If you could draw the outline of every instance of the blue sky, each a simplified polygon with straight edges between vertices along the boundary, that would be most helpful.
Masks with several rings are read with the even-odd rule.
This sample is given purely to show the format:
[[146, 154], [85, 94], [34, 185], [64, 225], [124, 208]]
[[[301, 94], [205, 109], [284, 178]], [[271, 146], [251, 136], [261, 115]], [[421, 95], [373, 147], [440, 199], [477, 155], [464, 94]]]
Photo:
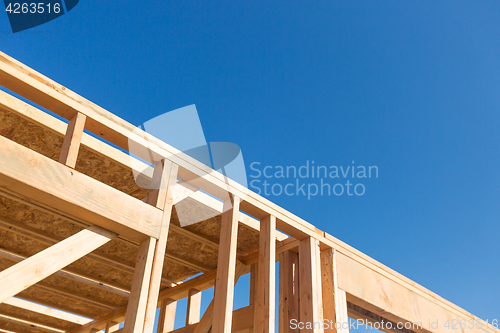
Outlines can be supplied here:
[[0, 15], [0, 49], [15, 58], [136, 125], [170, 110], [196, 103], [207, 140], [234, 142], [241, 147], [248, 173], [252, 162], [273, 166], [300, 166], [309, 161], [328, 166], [375, 165], [379, 170], [379, 177], [365, 180], [366, 192], [363, 196], [317, 196], [308, 200], [303, 196], [267, 196], [274, 202], [480, 317], [491, 320], [500, 318], [500, 252], [498, 248], [500, 232], [500, 130], [500, 3], [493, 1], [273, 1], [230, 2], [126, 1], [119, 2], [82, 0], [71, 12], [51, 22], [24, 32], [12, 34], [5, 13]]

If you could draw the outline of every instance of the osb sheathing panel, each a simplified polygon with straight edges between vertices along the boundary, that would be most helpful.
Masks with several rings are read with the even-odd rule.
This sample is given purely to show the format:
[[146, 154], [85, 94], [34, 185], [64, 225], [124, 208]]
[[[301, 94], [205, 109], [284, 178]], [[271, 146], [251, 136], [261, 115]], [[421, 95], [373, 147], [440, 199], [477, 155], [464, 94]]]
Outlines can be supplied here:
[[35, 285], [23, 291], [15, 296], [17, 297], [37, 303], [59, 309], [86, 317], [91, 318], [97, 318], [111, 311], [91, 305], [82, 301], [67, 297], [63, 295], [47, 291], [39, 288]]
[[167, 244], [167, 253], [173, 254], [177, 257], [184, 259], [210, 269], [216, 268], [218, 253], [211, 247], [207, 246], [201, 242], [195, 241], [188, 237], [175, 231], [174, 229], [170, 228]]
[[0, 327], [3, 329], [14, 332], [21, 333], [46, 333], [50, 331], [40, 329], [26, 325], [19, 324], [15, 323], [5, 320], [2, 318], [0, 318]]
[[[103, 289], [94, 287], [88, 284], [56, 274], [53, 274], [39, 282], [40, 286], [52, 289], [56, 292], [72, 295], [82, 298], [79, 301], [88, 303], [100, 308], [110, 310], [110, 308], [118, 308], [127, 304], [127, 298]], [[18, 262], [4, 258], [0, 258], [0, 270], [4, 270]], [[97, 303], [87, 302], [82, 299], [89, 299]]]
[[55, 318], [50, 316], [43, 315], [35, 312], [25, 310], [17, 307], [2, 303], [0, 306], [0, 314], [6, 315], [12, 317], [35, 323], [36, 324], [40, 324], [62, 330], [69, 330], [80, 325], [73, 323]]

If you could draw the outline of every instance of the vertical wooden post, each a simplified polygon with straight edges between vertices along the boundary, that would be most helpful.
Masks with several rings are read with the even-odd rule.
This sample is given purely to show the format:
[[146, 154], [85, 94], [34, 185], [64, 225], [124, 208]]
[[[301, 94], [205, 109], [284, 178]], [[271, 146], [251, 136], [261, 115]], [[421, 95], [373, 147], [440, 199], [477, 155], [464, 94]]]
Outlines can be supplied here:
[[216, 280], [216, 286], [214, 300], [213, 320], [212, 333], [231, 333], [232, 313], [234, 290], [235, 269], [236, 263], [236, 252], [239, 212], [240, 200], [237, 196], [233, 196], [232, 203], [230, 199], [224, 202], [224, 211], [222, 215], [221, 229]]
[[202, 294], [201, 291], [199, 291], [195, 289], [190, 289], [188, 293], [187, 313], [186, 316], [186, 326], [194, 324], [199, 322], [200, 320], [201, 306], [201, 298]]
[[328, 329], [325, 330], [325, 333], [337, 333], [337, 328], [336, 330], [335, 323], [337, 322], [336, 309], [335, 295], [336, 293], [335, 289], [336, 285], [336, 272], [334, 266], [334, 250], [330, 248], [321, 251], [321, 266], [322, 288], [323, 310], [323, 314], [325, 319], [327, 319], [331, 323], [333, 321], [334, 325], [330, 324]]
[[156, 310], [160, 288], [169, 228], [172, 208], [173, 206], [173, 189], [177, 180], [178, 166], [167, 160], [162, 160], [155, 168], [152, 183], [156, 182], [155, 187], [151, 192], [147, 202], [163, 210], [160, 233], [155, 249], [147, 303], [145, 315], [143, 333], [152, 333], [154, 328]]
[[275, 324], [275, 264], [276, 242], [276, 218], [273, 216], [269, 216], [261, 220], [259, 246], [258, 277], [257, 292], [254, 300], [255, 304], [254, 309], [254, 320], [253, 333], [273, 333]]
[[259, 264], [255, 263], [250, 265], [250, 290], [249, 301], [249, 305], [253, 305], [255, 301], [256, 288], [257, 284], [258, 274], [258, 265]]
[[300, 276], [299, 280], [300, 304], [300, 320], [306, 327], [300, 332], [315, 333], [323, 333], [323, 319], [322, 302], [320, 256], [319, 241], [311, 237], [308, 237], [300, 242], [299, 251], [299, 268]]
[[69, 120], [59, 159], [59, 162], [73, 168], [76, 166], [76, 163], [85, 124], [86, 118], [84, 114], [77, 112], [75, 116], [70, 120]]
[[279, 262], [279, 333], [299, 333], [299, 328], [292, 329], [290, 325], [290, 320], [299, 320], [299, 287], [298, 254], [291, 251], [285, 251], [280, 253]]
[[135, 333], [143, 331], [146, 308], [152, 268], [156, 243], [156, 239], [150, 237], [140, 244], [139, 251], [133, 277], [131, 290], [126, 313], [123, 333]]
[[346, 295], [344, 291], [338, 288], [337, 279], [336, 256], [336, 250], [330, 248], [321, 251], [321, 268], [322, 284], [323, 310], [324, 318], [329, 320], [329, 327], [325, 333], [349, 333], [349, 321], [347, 313], [347, 306]]
[[171, 331], [174, 329], [175, 319], [176, 308], [177, 302], [171, 299], [164, 299], [161, 304], [158, 325], [157, 333], [166, 333]]

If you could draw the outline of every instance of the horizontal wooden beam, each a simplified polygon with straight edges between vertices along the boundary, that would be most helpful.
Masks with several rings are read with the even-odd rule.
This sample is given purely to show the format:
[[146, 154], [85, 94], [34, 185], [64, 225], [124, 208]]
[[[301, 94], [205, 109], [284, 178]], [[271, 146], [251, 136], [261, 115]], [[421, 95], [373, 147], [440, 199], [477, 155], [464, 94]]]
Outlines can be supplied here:
[[[56, 274], [79, 282], [88, 284], [96, 288], [112, 292], [119, 295], [128, 297], [130, 293], [129, 291], [124, 289], [90, 277], [74, 272], [69, 269], [62, 269], [54, 273]], [[9, 251], [4, 249], [0, 248], [0, 256], [9, 259], [13, 261], [20, 262], [28, 258], [23, 256]]]
[[23, 261], [0, 272], [0, 285], [10, 286], [7, 288], [0, 289], [0, 302], [2, 302], [68, 265], [116, 237], [116, 234], [96, 226], [92, 226], [87, 229], [83, 230], [59, 243], [50, 247]]
[[[362, 308], [395, 322], [422, 323], [422, 328], [412, 327], [412, 331], [423, 333], [446, 333], [450, 330], [443, 325], [448, 321], [467, 322], [472, 319], [474, 323], [482, 324], [482, 328], [466, 326], [461, 328], [462, 333], [492, 333], [498, 331], [491, 326], [491, 322], [488, 328], [485, 322], [472, 315], [467, 316], [463, 315], [460, 316], [412, 291], [408, 288], [402, 286], [358, 263], [343, 254], [336, 253], [339, 288], [347, 292], [347, 301]], [[435, 327], [429, 327], [429, 322], [436, 322], [440, 323]]]
[[23, 299], [15, 297], [11, 297], [3, 302], [3, 304], [7, 304], [21, 309], [57, 319], [68, 322], [80, 325], [86, 324], [92, 321], [92, 319], [77, 315], [50, 307], [27, 301]]
[[[42, 243], [48, 245], [52, 245], [62, 240], [57, 238], [42, 231], [21, 223], [2, 217], [0, 217], [0, 228], [5, 230]], [[134, 267], [115, 260], [103, 255], [94, 253], [89, 253], [86, 257], [100, 263], [118, 270], [131, 274], [134, 272]], [[173, 282], [162, 277], [162, 284], [169, 287], [176, 286]], [[136, 243], [129, 243], [132, 244], [137, 247]]]
[[5, 138], [0, 136], [0, 186], [2, 190], [20, 194], [47, 205], [55, 207], [59, 210], [88, 222], [102, 227], [134, 240], [143, 240], [147, 236], [157, 238], [159, 235], [162, 211], [127, 195], [100, 182]]

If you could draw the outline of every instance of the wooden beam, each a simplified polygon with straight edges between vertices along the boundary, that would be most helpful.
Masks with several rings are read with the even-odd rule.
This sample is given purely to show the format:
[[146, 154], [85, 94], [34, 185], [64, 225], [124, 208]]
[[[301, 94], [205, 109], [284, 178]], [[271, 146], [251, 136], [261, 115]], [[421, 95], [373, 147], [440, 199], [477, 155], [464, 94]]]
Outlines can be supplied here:
[[346, 295], [345, 291], [337, 288], [335, 295], [335, 312], [336, 320], [339, 324], [339, 329], [336, 331], [339, 333], [349, 333], [349, 322], [347, 306], [347, 302]]
[[154, 238], [149, 238], [142, 242], [140, 246], [134, 275], [132, 283], [132, 288], [126, 312], [125, 322], [123, 330], [124, 333], [135, 333], [143, 331], [144, 323], [145, 319], [147, 302], [153, 263], [156, 241]]
[[3, 191], [20, 194], [40, 203], [53, 207], [68, 214], [117, 233], [133, 240], [142, 240], [147, 236], [155, 238], [159, 237], [161, 218], [162, 214], [161, 210], [146, 204], [124, 193], [48, 158], [29, 149], [0, 136], [0, 186]]
[[275, 234], [276, 226], [276, 220], [274, 216], [269, 216], [261, 221], [261, 228], [259, 238], [258, 284], [257, 285], [257, 292], [255, 298], [255, 305], [253, 331], [255, 333], [274, 333], [275, 321], [275, 270], [276, 260], [275, 256], [276, 248], [276, 238]]
[[87, 229], [83, 230], [59, 243], [50, 247], [27, 259], [1, 272], [0, 273], [0, 285], [9, 286], [9, 288], [0, 289], [0, 302], [4, 301], [59, 270], [101, 246], [117, 236], [116, 234], [96, 226], [92, 226]]
[[299, 272], [298, 265], [299, 263], [298, 254], [292, 251], [289, 250], [279, 253], [279, 327], [279, 333], [298, 333], [300, 329], [292, 329], [289, 322], [294, 319], [298, 321], [299, 319]]
[[158, 323], [157, 333], [167, 333], [174, 330], [176, 309], [177, 301], [170, 299], [165, 299], [161, 301], [159, 320]]
[[[36, 229], [24, 224], [2, 217], [0, 217], [0, 228], [5, 230], [39, 242], [48, 245], [52, 245], [62, 240], [41, 230]], [[132, 274], [134, 273], [134, 267], [103, 255], [94, 253], [89, 253], [86, 257], [100, 263], [121, 271]], [[168, 279], [162, 278], [162, 282], [165, 286], [172, 287], [176, 285]], [[127, 243], [132, 245], [138, 248], [138, 244], [127, 242]], [[58, 217], [65, 218], [60, 216]]]
[[[330, 322], [337, 323], [337, 315], [338, 307], [336, 306], [337, 282], [334, 254], [335, 250], [330, 248], [321, 251], [321, 273], [322, 289], [323, 311], [324, 319], [326, 319]], [[325, 333], [338, 333], [335, 325], [329, 325], [327, 329], [325, 329]]]
[[87, 318], [64, 311], [59, 310], [54, 308], [27, 301], [16, 297], [12, 297], [5, 300], [2, 304], [7, 304], [24, 310], [36, 313], [79, 325], [83, 325], [92, 321], [92, 319]]
[[238, 225], [240, 198], [234, 195], [233, 200], [228, 200], [224, 203], [225, 207], [222, 217], [217, 271], [217, 275], [214, 296], [214, 315], [212, 333], [231, 333], [232, 312], [234, 291], [234, 286], [233, 282], [235, 277], [236, 253]]
[[254, 305], [255, 301], [255, 296], [257, 291], [258, 267], [258, 263], [252, 263], [250, 267], [250, 280], [249, 301], [249, 305]]
[[149, 199], [148, 203], [157, 207], [163, 209], [160, 235], [155, 248], [151, 276], [149, 284], [149, 292], [147, 296], [147, 302], [145, 314], [143, 333], [152, 333], [154, 328], [155, 318], [163, 269], [164, 260], [167, 244], [168, 235], [173, 204], [173, 190], [177, 180], [178, 166], [168, 161], [164, 160], [159, 163], [155, 169], [155, 173], [161, 173], [153, 182], [154, 186]]
[[[300, 321], [305, 323], [306, 327], [300, 332], [317, 333], [323, 333], [322, 325], [312, 325], [315, 323], [322, 323], [323, 319], [322, 302], [320, 260], [320, 253], [319, 242], [315, 239], [310, 237], [300, 241], [299, 254], [299, 281], [300, 303]], [[309, 323], [312, 328], [308, 328], [307, 323]]]
[[59, 159], [59, 162], [68, 166], [72, 168], [75, 168], [79, 150], [82, 136], [83, 134], [86, 118], [84, 114], [77, 112], [73, 118], [69, 120], [65, 137], [63, 143]]
[[[119, 295], [125, 296], [129, 297], [129, 291], [119, 287], [111, 285], [105, 282], [89, 277], [80, 274], [72, 271], [69, 269], [61, 269], [55, 273], [55, 274], [77, 281], [88, 284], [96, 288], [112, 292]], [[28, 258], [23, 256], [9, 251], [4, 249], [0, 248], [0, 256], [18, 262], [20, 262]]]
[[202, 294], [201, 291], [195, 289], [191, 289], [189, 292], [187, 307], [186, 320], [186, 325], [190, 325], [198, 323], [200, 321], [201, 305], [201, 298]]

